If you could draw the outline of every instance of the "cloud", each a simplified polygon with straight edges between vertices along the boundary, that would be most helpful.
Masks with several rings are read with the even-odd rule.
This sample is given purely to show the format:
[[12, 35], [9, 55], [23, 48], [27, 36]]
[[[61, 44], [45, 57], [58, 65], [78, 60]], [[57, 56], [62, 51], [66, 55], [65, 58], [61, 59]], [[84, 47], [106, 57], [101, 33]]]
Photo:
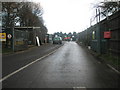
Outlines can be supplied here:
[[85, 29], [89, 27], [90, 23], [90, 18], [92, 17], [93, 11], [91, 7], [91, 3], [92, 3], [96, 0], [40, 0], [42, 7], [43, 5], [44, 12], [43, 17], [46, 25], [48, 29], [48, 32], [51, 33], [62, 31], [63, 32], [68, 32], [66, 33], [75, 31], [78, 32], [83, 31]]

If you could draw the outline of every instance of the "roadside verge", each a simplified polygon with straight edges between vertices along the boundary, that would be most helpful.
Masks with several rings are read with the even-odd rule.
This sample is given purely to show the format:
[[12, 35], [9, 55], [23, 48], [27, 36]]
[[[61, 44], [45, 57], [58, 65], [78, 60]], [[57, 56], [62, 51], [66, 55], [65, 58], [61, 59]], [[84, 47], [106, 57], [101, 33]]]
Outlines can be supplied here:
[[[89, 49], [83, 45], [78, 43], [78, 45], [79, 45], [87, 51], [96, 58], [96, 61], [97, 59], [100, 63], [105, 64], [110, 68], [119, 74], [120, 74], [120, 64], [119, 57], [118, 59], [117, 57], [115, 61], [112, 57], [112, 59], [108, 56], [104, 54], [101, 54], [101, 55], [95, 52], [90, 49]], [[113, 63], [113, 61], [114, 61], [114, 62]]]

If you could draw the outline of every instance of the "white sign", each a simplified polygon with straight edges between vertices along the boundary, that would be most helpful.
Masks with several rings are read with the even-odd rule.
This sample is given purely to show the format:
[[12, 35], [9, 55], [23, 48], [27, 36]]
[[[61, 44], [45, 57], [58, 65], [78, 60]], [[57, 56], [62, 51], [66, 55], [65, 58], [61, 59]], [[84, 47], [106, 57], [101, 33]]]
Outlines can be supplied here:
[[40, 46], [39, 39], [38, 35], [37, 38], [36, 36], [38, 46]]
[[7, 35], [8, 39], [11, 39], [13, 37], [11, 36], [13, 35], [9, 34]]

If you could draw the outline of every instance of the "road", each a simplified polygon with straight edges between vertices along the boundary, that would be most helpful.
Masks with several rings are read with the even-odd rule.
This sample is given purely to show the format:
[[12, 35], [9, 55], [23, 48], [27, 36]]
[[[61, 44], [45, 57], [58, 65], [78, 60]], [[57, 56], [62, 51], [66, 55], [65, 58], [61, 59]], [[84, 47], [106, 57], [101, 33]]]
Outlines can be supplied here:
[[[21, 70], [16, 73], [3, 81], [3, 88], [74, 88], [78, 87], [89, 88], [117, 88], [119, 84], [119, 86], [120, 86], [118, 81], [120, 80], [119, 75], [114, 71], [108, 67], [104, 64], [101, 63], [92, 56], [89, 52], [85, 50], [75, 42], [66, 42], [65, 44], [58, 49], [52, 54], [43, 58]], [[35, 60], [37, 59], [35, 58], [31, 58]]]
[[36, 59], [37, 59], [47, 54], [56, 49], [60, 47], [60, 45], [46, 44], [43, 45], [39, 47], [34, 47], [27, 50], [16, 52], [13, 54], [7, 54], [6, 56], [6, 54], [2, 56], [2, 76], [4, 77], [9, 74], [22, 67], [28, 64]]

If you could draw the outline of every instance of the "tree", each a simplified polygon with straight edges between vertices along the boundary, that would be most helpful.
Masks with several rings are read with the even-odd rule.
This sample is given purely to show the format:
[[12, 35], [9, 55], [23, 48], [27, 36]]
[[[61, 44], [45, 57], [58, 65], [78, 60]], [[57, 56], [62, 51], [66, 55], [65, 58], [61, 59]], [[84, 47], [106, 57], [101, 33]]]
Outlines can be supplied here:
[[20, 24], [20, 26], [37, 26], [44, 23], [42, 19], [43, 10], [41, 6], [40, 7], [40, 3], [36, 3], [38, 4], [31, 2], [2, 2], [2, 6], [3, 20], [4, 27], [9, 27], [13, 24], [15, 24], [19, 22]]
[[23, 5], [20, 11], [21, 25], [22, 26], [39, 26], [39, 24], [43, 24], [43, 22], [42, 17], [41, 17], [43, 13], [43, 9], [41, 8], [39, 3], [37, 4], [30, 2], [22, 2], [22, 6]]
[[2, 13], [3, 13], [2, 17], [3, 27], [6, 27], [4, 28], [9, 27], [14, 25], [12, 24], [16, 24], [14, 22], [16, 21], [14, 21], [18, 14], [18, 12], [20, 8], [20, 3], [12, 2], [2, 2]]
[[72, 37], [72, 33], [70, 31], [68, 34], [68, 37]]
[[[42, 18], [43, 10], [41, 6], [40, 7], [40, 3], [36, 3], [38, 4], [31, 2], [2, 2], [2, 23], [3, 25], [1, 26], [5, 28], [5, 32], [13, 33], [14, 29], [14, 27], [18, 24], [20, 25], [18, 26], [25, 27], [33, 27], [37, 26], [38, 27], [42, 27], [38, 30], [40, 30], [42, 38], [44, 39], [44, 38], [47, 33], [47, 29], [44, 25], [44, 22]], [[9, 27], [11, 29], [6, 29]]]
[[102, 16], [107, 16], [112, 14], [120, 10], [120, 1], [112, 1], [114, 0], [109, 1], [105, 0], [104, 2], [101, 2], [96, 5], [95, 4], [95, 8], [101, 8], [101, 12]]

